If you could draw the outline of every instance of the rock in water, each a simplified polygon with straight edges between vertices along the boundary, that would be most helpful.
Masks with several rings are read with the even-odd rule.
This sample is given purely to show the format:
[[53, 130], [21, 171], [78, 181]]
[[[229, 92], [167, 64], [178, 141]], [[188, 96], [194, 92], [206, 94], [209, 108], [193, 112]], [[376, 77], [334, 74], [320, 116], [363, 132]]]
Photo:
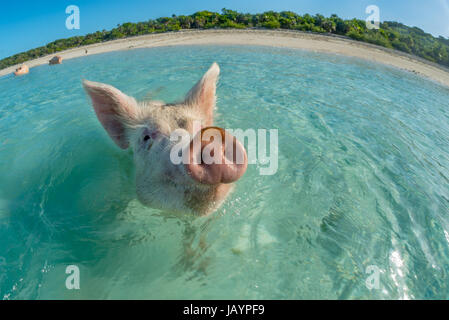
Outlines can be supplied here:
[[62, 62], [62, 57], [60, 56], [54, 56], [50, 61], [49, 59], [49, 64], [52, 65], [57, 64], [61, 64]]

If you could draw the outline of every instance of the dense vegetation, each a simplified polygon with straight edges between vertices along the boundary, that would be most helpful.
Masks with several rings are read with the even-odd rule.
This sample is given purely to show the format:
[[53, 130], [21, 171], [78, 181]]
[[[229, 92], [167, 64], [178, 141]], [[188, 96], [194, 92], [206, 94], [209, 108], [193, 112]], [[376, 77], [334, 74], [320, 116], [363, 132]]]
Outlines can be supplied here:
[[335, 34], [349, 37], [356, 40], [367, 42], [409, 53], [449, 67], [449, 39], [440, 36], [436, 38], [416, 27], [409, 27], [397, 22], [384, 22], [380, 24], [380, 29], [367, 29], [365, 21], [357, 19], [344, 20], [335, 15], [325, 17], [319, 14], [313, 15], [306, 14], [300, 15], [293, 12], [285, 11], [280, 13], [271, 11], [258, 14], [245, 14], [223, 8], [222, 14], [208, 11], [198, 12], [188, 16], [180, 16], [164, 17], [144, 22], [132, 23], [124, 23], [109, 31], [104, 30], [82, 36], [78, 36], [57, 40], [46, 45], [0, 60], [0, 69], [32, 59], [71, 48], [132, 36], [188, 29], [233, 28], [255, 28], [286, 29]]

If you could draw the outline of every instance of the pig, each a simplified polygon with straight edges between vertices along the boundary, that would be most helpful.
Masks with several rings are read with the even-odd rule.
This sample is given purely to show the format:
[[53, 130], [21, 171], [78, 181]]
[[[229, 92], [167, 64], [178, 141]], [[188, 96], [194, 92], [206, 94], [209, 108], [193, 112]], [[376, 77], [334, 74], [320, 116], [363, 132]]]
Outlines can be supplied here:
[[[247, 155], [244, 147], [239, 141], [224, 129], [213, 126], [216, 103], [216, 86], [220, 70], [218, 64], [214, 63], [198, 82], [194, 85], [181, 102], [169, 103], [158, 101], [138, 101], [110, 85], [83, 80], [84, 89], [91, 98], [93, 108], [99, 121], [115, 144], [122, 149], [132, 148], [135, 168], [136, 195], [139, 201], [146, 206], [181, 215], [190, 214], [197, 216], [209, 215], [220, 207], [233, 188], [234, 182], [241, 178], [247, 168]], [[172, 133], [184, 130], [189, 136], [188, 145], [182, 151], [188, 153], [188, 161], [175, 164], [170, 157], [170, 153], [175, 143], [172, 138]], [[211, 155], [224, 160], [210, 163], [201, 160], [206, 149], [213, 144], [219, 144], [219, 148], [213, 148]], [[195, 139], [200, 142], [200, 148], [193, 148]], [[207, 140], [204, 136], [214, 136]], [[216, 133], [220, 134], [221, 139], [217, 138]], [[233, 152], [228, 152], [230, 146]]]
[[23, 64], [25, 65], [23, 65], [16, 69], [16, 71], [14, 73], [15, 76], [19, 76], [22, 75], [27, 74], [29, 73], [29, 69], [27, 65]]

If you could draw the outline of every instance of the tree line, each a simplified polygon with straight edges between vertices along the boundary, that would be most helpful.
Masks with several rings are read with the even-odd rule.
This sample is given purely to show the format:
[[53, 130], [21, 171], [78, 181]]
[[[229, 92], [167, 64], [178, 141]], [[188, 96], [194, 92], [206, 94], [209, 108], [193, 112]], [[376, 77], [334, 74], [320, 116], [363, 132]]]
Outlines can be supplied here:
[[270, 11], [258, 14], [241, 13], [223, 8], [221, 13], [202, 11], [189, 15], [184, 15], [151, 19], [145, 22], [119, 24], [116, 28], [108, 31], [104, 30], [82, 36], [76, 36], [51, 42], [44, 46], [29, 50], [0, 60], [0, 69], [50, 54], [76, 47], [133, 36], [191, 29], [236, 28], [240, 29], [251, 28], [282, 29], [297, 30], [309, 32], [324, 33], [346, 36], [356, 40], [370, 43], [412, 54], [433, 62], [449, 67], [449, 40], [441, 36], [437, 38], [416, 27], [410, 27], [400, 23], [387, 21], [380, 24], [380, 29], [367, 29], [365, 21], [358, 19], [345, 20], [334, 14], [329, 17], [325, 17], [320, 14], [313, 15], [307, 14], [302, 15], [289, 11], [278, 12]]

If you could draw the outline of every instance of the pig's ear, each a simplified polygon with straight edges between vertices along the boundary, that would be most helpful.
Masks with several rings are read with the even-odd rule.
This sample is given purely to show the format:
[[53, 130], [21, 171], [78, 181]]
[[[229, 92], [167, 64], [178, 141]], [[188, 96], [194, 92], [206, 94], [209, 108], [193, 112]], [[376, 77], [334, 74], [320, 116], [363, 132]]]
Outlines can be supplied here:
[[199, 82], [191, 89], [187, 95], [185, 100], [186, 104], [190, 105], [195, 108], [199, 108], [205, 119], [206, 125], [213, 125], [213, 113], [216, 101], [216, 85], [220, 71], [219, 67], [217, 63], [213, 63], [212, 65]]
[[126, 127], [134, 122], [137, 118], [138, 105], [135, 99], [126, 95], [119, 90], [109, 85], [85, 80], [83, 82], [84, 88], [91, 98], [93, 107], [98, 119], [113, 141], [122, 149], [127, 149], [129, 145], [128, 138], [126, 134]]

